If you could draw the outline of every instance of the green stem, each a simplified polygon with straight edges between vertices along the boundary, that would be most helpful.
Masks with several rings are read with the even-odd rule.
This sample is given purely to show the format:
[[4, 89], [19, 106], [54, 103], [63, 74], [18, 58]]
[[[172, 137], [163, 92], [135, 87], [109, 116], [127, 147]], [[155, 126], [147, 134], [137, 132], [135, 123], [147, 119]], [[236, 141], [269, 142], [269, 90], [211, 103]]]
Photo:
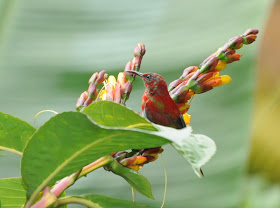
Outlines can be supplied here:
[[55, 203], [55, 207], [57, 207], [68, 204], [80, 204], [86, 206], [84, 207], [93, 208], [102, 208], [102, 207], [95, 203], [85, 199], [79, 197], [71, 196], [66, 196], [68, 197], [63, 197], [58, 199], [56, 205]]
[[111, 155], [107, 155], [107, 156], [102, 157], [90, 164], [84, 167], [78, 177], [78, 179], [97, 169], [106, 165], [111, 162], [112, 162], [113, 159]]

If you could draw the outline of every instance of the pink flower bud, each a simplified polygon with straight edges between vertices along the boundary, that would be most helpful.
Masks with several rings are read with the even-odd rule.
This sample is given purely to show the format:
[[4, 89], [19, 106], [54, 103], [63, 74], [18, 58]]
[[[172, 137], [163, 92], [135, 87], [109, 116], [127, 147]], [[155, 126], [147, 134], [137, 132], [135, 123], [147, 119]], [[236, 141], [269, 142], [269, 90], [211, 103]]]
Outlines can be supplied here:
[[142, 43], [138, 43], [134, 50], [134, 54], [135, 58], [137, 56], [144, 56], [145, 52], [146, 52], [145, 47], [146, 46]]
[[132, 90], [132, 82], [128, 81], [124, 86], [124, 93], [126, 94], [130, 94]]
[[107, 83], [106, 88], [106, 100], [109, 101], [114, 101], [114, 84], [110, 83]]
[[84, 106], [88, 106], [93, 102], [93, 98], [90, 97], [85, 101]]
[[199, 68], [200, 68], [208, 62], [211, 58], [216, 57], [216, 53], [214, 53], [212, 54], [203, 61], [199, 66]]
[[99, 72], [98, 77], [95, 82], [96, 85], [98, 85], [102, 83], [107, 77], [106, 71], [105, 70], [101, 70], [103, 71]]
[[79, 110], [80, 107], [83, 106], [85, 101], [87, 100], [88, 96], [88, 95], [87, 91], [84, 91], [80, 96], [77, 101], [76, 105], [76, 109]]
[[119, 83], [122, 88], [127, 81], [125, 75], [125, 73], [124, 72], [120, 72], [118, 75], [117, 79], [117, 83]]
[[247, 29], [244, 33], [243, 35], [245, 36], [253, 34], [253, 35], [257, 35], [259, 32], [259, 30], [257, 29]]
[[208, 62], [206, 62], [202, 65], [200, 69], [201, 73], [205, 73], [211, 71], [213, 71], [216, 66], [217, 65], [219, 60], [218, 57], [214, 56], [212, 57], [211, 58], [206, 61]]
[[175, 80], [169, 84], [168, 89], [168, 91], [171, 91], [172, 90], [176, 87], [183, 82], [183, 79], [179, 79]]
[[134, 66], [136, 71], [139, 71], [140, 70], [141, 60], [142, 62], [142, 57], [141, 56], [138, 56], [134, 57], [132, 62], [132, 66]]
[[96, 89], [96, 85], [93, 81], [92, 83], [90, 83], [88, 90], [88, 95], [89, 97], [94, 98], [95, 93]]
[[187, 75], [190, 75], [188, 74], [195, 71], [199, 68], [196, 66], [189, 66], [191, 67], [187, 67], [183, 72], [182, 76], [179, 78], [186, 79]]
[[98, 76], [98, 74], [96, 71], [91, 77], [89, 80], [89, 84], [95, 82]]
[[116, 83], [115, 87], [114, 98], [114, 102], [120, 104], [121, 102], [121, 88], [119, 83]]

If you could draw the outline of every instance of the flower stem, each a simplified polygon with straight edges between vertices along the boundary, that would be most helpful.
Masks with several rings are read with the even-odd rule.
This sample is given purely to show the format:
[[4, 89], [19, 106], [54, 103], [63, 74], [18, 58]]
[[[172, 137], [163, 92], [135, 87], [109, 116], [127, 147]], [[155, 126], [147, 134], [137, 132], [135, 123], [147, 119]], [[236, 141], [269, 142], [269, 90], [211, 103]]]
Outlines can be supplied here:
[[63, 197], [58, 199], [55, 205], [55, 207], [57, 207], [68, 204], [80, 204], [86, 206], [84, 207], [93, 208], [103, 208], [97, 204], [86, 199], [85, 199], [78, 197], [73, 196], [69, 196], [67, 197]]

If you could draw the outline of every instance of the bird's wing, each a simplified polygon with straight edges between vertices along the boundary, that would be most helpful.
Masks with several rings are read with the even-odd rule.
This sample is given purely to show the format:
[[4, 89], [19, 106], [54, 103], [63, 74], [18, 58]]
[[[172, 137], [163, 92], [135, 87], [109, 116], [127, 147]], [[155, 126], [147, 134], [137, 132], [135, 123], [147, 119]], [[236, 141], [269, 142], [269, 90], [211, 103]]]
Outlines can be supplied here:
[[186, 125], [182, 116], [181, 114], [177, 120], [174, 120], [170, 115], [160, 112], [158, 112], [149, 110], [145, 110], [142, 112], [144, 117], [148, 119], [150, 121], [157, 124], [165, 126], [172, 127], [177, 129], [181, 129], [186, 127]]

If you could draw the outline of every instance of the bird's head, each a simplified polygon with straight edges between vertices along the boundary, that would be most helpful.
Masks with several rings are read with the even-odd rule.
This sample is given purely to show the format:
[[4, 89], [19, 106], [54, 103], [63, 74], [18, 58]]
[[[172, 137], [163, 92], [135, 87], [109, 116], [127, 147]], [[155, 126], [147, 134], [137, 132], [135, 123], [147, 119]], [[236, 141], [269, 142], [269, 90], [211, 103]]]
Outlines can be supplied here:
[[133, 73], [141, 77], [145, 84], [146, 89], [149, 90], [154, 90], [167, 89], [167, 85], [165, 81], [164, 77], [158, 74], [149, 72], [150, 73], [141, 73], [137, 71], [125, 71], [128, 72]]

